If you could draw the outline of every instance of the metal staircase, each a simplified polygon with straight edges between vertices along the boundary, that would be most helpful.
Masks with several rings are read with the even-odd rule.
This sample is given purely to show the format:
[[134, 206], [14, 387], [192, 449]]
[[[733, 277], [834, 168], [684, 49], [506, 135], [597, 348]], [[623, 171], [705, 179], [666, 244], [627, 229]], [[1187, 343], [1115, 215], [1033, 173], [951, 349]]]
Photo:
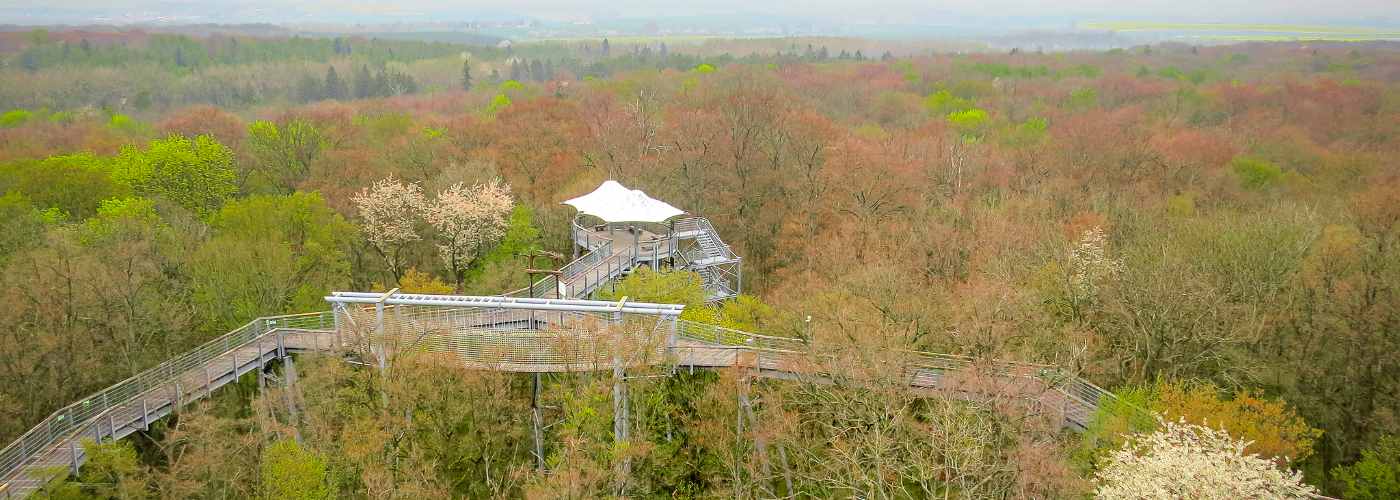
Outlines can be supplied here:
[[[569, 298], [583, 298], [591, 296], [603, 286], [641, 267], [660, 268], [664, 263], [677, 269], [693, 271], [701, 276], [704, 288], [710, 292], [708, 300], [719, 301], [736, 297], [742, 292], [742, 259], [721, 238], [711, 223], [702, 216], [676, 219], [672, 225], [640, 223], [583, 227], [577, 219], [573, 224], [573, 237], [576, 245], [585, 252], [559, 270], [563, 292]], [[559, 292], [535, 287], [509, 292], [508, 296], [546, 296], [539, 293]], [[623, 234], [614, 233], [615, 228], [626, 228]], [[606, 236], [598, 227], [609, 227]], [[647, 234], [647, 240], [641, 240], [641, 234]]]

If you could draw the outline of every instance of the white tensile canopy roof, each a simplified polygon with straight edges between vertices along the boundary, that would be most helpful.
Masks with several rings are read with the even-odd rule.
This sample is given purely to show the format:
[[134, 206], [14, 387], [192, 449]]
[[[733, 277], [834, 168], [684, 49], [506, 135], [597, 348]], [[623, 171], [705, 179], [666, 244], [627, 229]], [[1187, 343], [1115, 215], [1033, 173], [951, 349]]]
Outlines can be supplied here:
[[563, 202], [576, 208], [581, 213], [598, 217], [607, 222], [661, 222], [685, 212], [667, 203], [650, 197], [640, 190], [629, 189], [614, 180], [607, 180], [591, 193]]

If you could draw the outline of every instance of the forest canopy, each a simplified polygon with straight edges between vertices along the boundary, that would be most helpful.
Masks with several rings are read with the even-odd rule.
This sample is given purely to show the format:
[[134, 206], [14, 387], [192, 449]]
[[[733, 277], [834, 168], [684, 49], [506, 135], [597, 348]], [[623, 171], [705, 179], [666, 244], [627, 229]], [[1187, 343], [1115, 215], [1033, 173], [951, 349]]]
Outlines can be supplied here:
[[[236, 39], [153, 35], [144, 44], [85, 46], [38, 32], [0, 71], [0, 171], [0, 437], [8, 443], [55, 410], [261, 316], [322, 310], [331, 290], [498, 294], [526, 286], [524, 253], [572, 254], [568, 200], [611, 178], [708, 219], [744, 261], [744, 296], [707, 304], [697, 274], [638, 271], [599, 297], [686, 303], [689, 320], [804, 341], [812, 350], [877, 378], [889, 353], [916, 351], [1049, 365], [1120, 394], [1080, 434], [1023, 404], [921, 395], [887, 385], [833, 386], [810, 380], [752, 380], [739, 372], [639, 373], [631, 388], [635, 431], [626, 441], [614, 437], [610, 372], [547, 379], [540, 395], [550, 427], [543, 468], [530, 453], [531, 381], [525, 376], [466, 369], [434, 353], [405, 356], [383, 372], [328, 356], [302, 356], [298, 386], [262, 389], [247, 380], [120, 444], [95, 444], [82, 475], [54, 485], [91, 497], [329, 498], [590, 498], [622, 495], [651, 498], [777, 497], [866, 498], [1116, 498], [1108, 485], [1147, 484], [1132, 471], [1139, 458], [1168, 473], [1182, 446], [1200, 443], [1239, 468], [1218, 470], [1300, 495], [1308, 488], [1343, 498], [1384, 498], [1395, 489], [1400, 403], [1400, 141], [1400, 54], [1392, 44], [1266, 43], [1198, 47], [1172, 43], [1107, 51], [895, 54], [800, 45], [722, 55], [628, 43], [529, 44], [510, 48], [360, 39]], [[1162, 414], [1159, 432], [1138, 410]]]

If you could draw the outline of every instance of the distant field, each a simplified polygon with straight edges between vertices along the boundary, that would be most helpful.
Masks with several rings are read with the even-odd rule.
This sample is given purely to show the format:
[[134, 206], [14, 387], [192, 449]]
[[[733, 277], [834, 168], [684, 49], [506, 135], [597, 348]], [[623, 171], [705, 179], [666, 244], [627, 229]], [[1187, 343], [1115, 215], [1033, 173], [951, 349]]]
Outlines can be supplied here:
[[740, 37], [730, 36], [684, 35], [680, 36], [650, 37], [623, 36], [619, 37], [587, 37], [549, 38], [530, 40], [521, 40], [520, 43], [543, 42], [562, 42], [601, 41], [605, 39], [612, 43], [653, 44], [666, 43], [672, 45], [695, 45], [710, 41], [724, 41], [740, 39], [769, 38], [760, 36], [744, 36]]
[[1332, 36], [1324, 35], [1269, 36], [1264, 35], [1196, 35], [1183, 38], [1199, 38], [1220, 40], [1253, 41], [1267, 42], [1274, 41], [1335, 41], [1354, 42], [1380, 40], [1395, 40], [1400, 39], [1400, 35], [1392, 36], [1357, 35]]
[[1306, 25], [1243, 24], [1191, 23], [1120, 22], [1080, 23], [1079, 28], [1090, 29], [1109, 29], [1119, 31], [1211, 31], [1234, 32], [1260, 32], [1335, 35], [1400, 35], [1400, 30], [1338, 26]]

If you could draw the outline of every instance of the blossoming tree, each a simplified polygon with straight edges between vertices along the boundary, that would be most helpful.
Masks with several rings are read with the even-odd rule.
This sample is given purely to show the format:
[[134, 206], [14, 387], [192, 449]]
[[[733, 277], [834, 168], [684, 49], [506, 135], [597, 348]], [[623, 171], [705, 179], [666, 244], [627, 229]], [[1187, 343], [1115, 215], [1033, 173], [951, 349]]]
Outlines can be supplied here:
[[1098, 485], [1096, 495], [1099, 500], [1171, 500], [1187, 498], [1199, 500], [1253, 499], [1258, 500], [1301, 500], [1314, 498], [1315, 489], [1301, 482], [1302, 472], [1280, 470], [1272, 460], [1243, 453], [1250, 442], [1231, 438], [1226, 431], [1188, 423], [1184, 419], [1174, 422], [1161, 419], [1159, 431], [1143, 435], [1110, 454], [1108, 462], [1097, 474], [1095, 481]]
[[438, 230], [441, 239], [437, 246], [444, 264], [454, 277], [456, 288], [460, 290], [466, 271], [491, 243], [499, 240], [504, 234], [508, 226], [507, 216], [513, 208], [513, 200], [509, 185], [496, 180], [475, 184], [469, 188], [462, 183], [458, 183], [440, 192], [436, 199], [424, 206], [423, 217]]
[[375, 182], [372, 187], [362, 189], [352, 197], [362, 219], [361, 230], [380, 255], [385, 259], [397, 283], [405, 271], [402, 250], [409, 244], [422, 238], [414, 231], [414, 223], [419, 213], [426, 205], [426, 199], [420, 186], [414, 182], [406, 184], [391, 177]]

